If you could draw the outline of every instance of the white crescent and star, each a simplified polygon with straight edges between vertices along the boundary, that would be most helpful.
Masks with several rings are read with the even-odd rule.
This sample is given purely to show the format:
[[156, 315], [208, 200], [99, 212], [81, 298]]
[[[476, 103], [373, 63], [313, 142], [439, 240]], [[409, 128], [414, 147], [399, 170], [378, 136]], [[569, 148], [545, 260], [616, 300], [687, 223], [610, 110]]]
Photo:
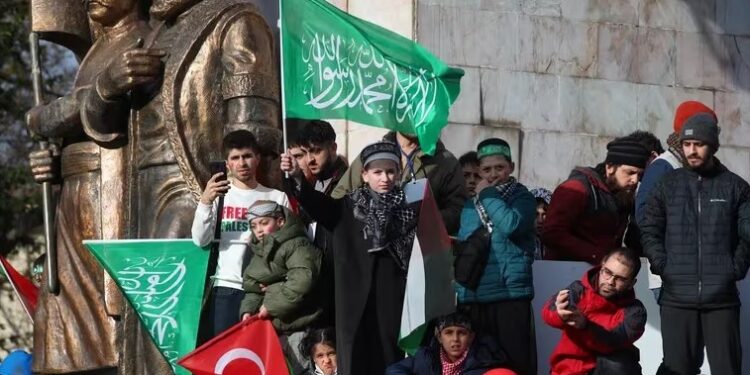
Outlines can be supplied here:
[[232, 361], [240, 359], [246, 359], [251, 361], [256, 364], [261, 371], [261, 375], [266, 375], [266, 369], [260, 357], [254, 352], [246, 348], [236, 348], [227, 352], [220, 357], [215, 366], [214, 373], [218, 375], [222, 375], [225, 369]]

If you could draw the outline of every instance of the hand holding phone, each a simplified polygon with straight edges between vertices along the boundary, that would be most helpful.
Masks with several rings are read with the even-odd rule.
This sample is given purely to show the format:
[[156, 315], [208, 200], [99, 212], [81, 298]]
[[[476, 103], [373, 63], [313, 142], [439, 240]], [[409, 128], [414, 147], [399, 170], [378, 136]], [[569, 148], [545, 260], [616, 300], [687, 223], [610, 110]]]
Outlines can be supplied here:
[[209, 165], [209, 169], [212, 175], [207, 184], [201, 196], [200, 201], [202, 204], [211, 205], [216, 198], [220, 196], [224, 196], [230, 187], [226, 176], [227, 172], [225, 161], [212, 161]]

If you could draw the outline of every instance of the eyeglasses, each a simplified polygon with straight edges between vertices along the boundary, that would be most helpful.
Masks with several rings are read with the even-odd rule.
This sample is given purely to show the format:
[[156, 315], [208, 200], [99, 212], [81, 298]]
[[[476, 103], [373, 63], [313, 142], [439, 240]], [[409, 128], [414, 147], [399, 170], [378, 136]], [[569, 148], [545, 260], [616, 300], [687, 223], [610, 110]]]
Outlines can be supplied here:
[[630, 281], [630, 278], [617, 275], [607, 268], [603, 266], [600, 270], [600, 275], [604, 277], [605, 280], [610, 280], [614, 279], [615, 284], [623, 285]]

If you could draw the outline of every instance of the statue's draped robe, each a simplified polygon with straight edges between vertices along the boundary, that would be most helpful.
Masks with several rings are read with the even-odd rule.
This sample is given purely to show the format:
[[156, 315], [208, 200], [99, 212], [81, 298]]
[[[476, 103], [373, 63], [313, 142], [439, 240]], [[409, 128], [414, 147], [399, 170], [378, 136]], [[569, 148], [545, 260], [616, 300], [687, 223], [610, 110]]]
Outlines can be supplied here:
[[[124, 162], [122, 151], [117, 144], [104, 142], [102, 148], [85, 135], [81, 122], [82, 101], [92, 90], [96, 77], [113, 56], [118, 55], [134, 44], [137, 38], [146, 36], [149, 30], [146, 22], [137, 22], [108, 35], [101, 35], [81, 63], [75, 82], [73, 92], [48, 104], [36, 114], [42, 118], [41, 135], [63, 139], [61, 162], [62, 183], [56, 214], [57, 257], [60, 292], [57, 296], [49, 293], [46, 286], [42, 288], [35, 319], [33, 357], [33, 369], [35, 373], [78, 373], [88, 370], [115, 368], [118, 364], [118, 352], [116, 338], [116, 321], [111, 315], [118, 313], [107, 309], [106, 301], [121, 298], [114, 285], [106, 282], [105, 272], [89, 251], [83, 246], [82, 241], [88, 239], [117, 238], [124, 233], [124, 175], [117, 174]], [[109, 173], [102, 173], [102, 167], [108, 168]]]
[[[226, 133], [240, 129], [249, 130], [255, 134], [264, 152], [278, 152], [280, 133], [278, 126], [278, 84], [272, 35], [268, 26], [256, 8], [245, 0], [205, 0], [191, 7], [171, 23], [152, 22], [153, 32], [145, 41], [145, 47], [167, 50], [163, 80], [132, 93], [132, 107], [128, 122], [114, 123], [108, 120], [110, 111], [115, 110], [123, 104], [122, 100], [104, 100], [93, 91], [86, 98], [87, 116], [84, 127], [88, 135], [97, 140], [128, 138], [131, 195], [130, 236], [134, 238], [189, 238], [195, 208], [199, 197], [210, 176], [209, 160], [223, 160], [221, 141]], [[124, 323], [123, 363], [120, 368], [120, 374], [170, 374], [166, 363], [135, 318], [126, 312]], [[264, 175], [260, 182], [269, 179]]]

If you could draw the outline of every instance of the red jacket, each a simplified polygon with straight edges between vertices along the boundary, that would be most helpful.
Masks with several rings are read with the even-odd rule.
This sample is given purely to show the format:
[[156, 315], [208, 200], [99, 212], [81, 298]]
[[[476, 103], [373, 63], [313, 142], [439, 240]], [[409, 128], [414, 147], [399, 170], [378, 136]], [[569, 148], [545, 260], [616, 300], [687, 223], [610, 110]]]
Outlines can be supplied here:
[[542, 317], [547, 324], [563, 331], [561, 339], [550, 359], [552, 375], [579, 375], [587, 374], [595, 368], [597, 355], [606, 355], [623, 350], [633, 350], [636, 354], [638, 349], [632, 344], [644, 333], [647, 315], [645, 307], [636, 297], [632, 290], [614, 299], [608, 300], [598, 294], [592, 284], [597, 285], [600, 267], [594, 267], [585, 274], [580, 281], [573, 282], [567, 288], [570, 292], [570, 299], [588, 320], [587, 326], [582, 329], [572, 327], [563, 322], [557, 313], [555, 304], [557, 293], [546, 302], [542, 312]]
[[602, 164], [595, 169], [589, 168], [577, 168], [572, 171], [570, 177], [554, 190], [540, 236], [546, 248], [545, 259], [583, 261], [597, 265], [608, 251], [621, 246], [624, 232], [627, 225], [628, 211], [620, 208], [614, 195], [610, 191], [603, 178], [603, 171], [596, 171], [604, 168]]

